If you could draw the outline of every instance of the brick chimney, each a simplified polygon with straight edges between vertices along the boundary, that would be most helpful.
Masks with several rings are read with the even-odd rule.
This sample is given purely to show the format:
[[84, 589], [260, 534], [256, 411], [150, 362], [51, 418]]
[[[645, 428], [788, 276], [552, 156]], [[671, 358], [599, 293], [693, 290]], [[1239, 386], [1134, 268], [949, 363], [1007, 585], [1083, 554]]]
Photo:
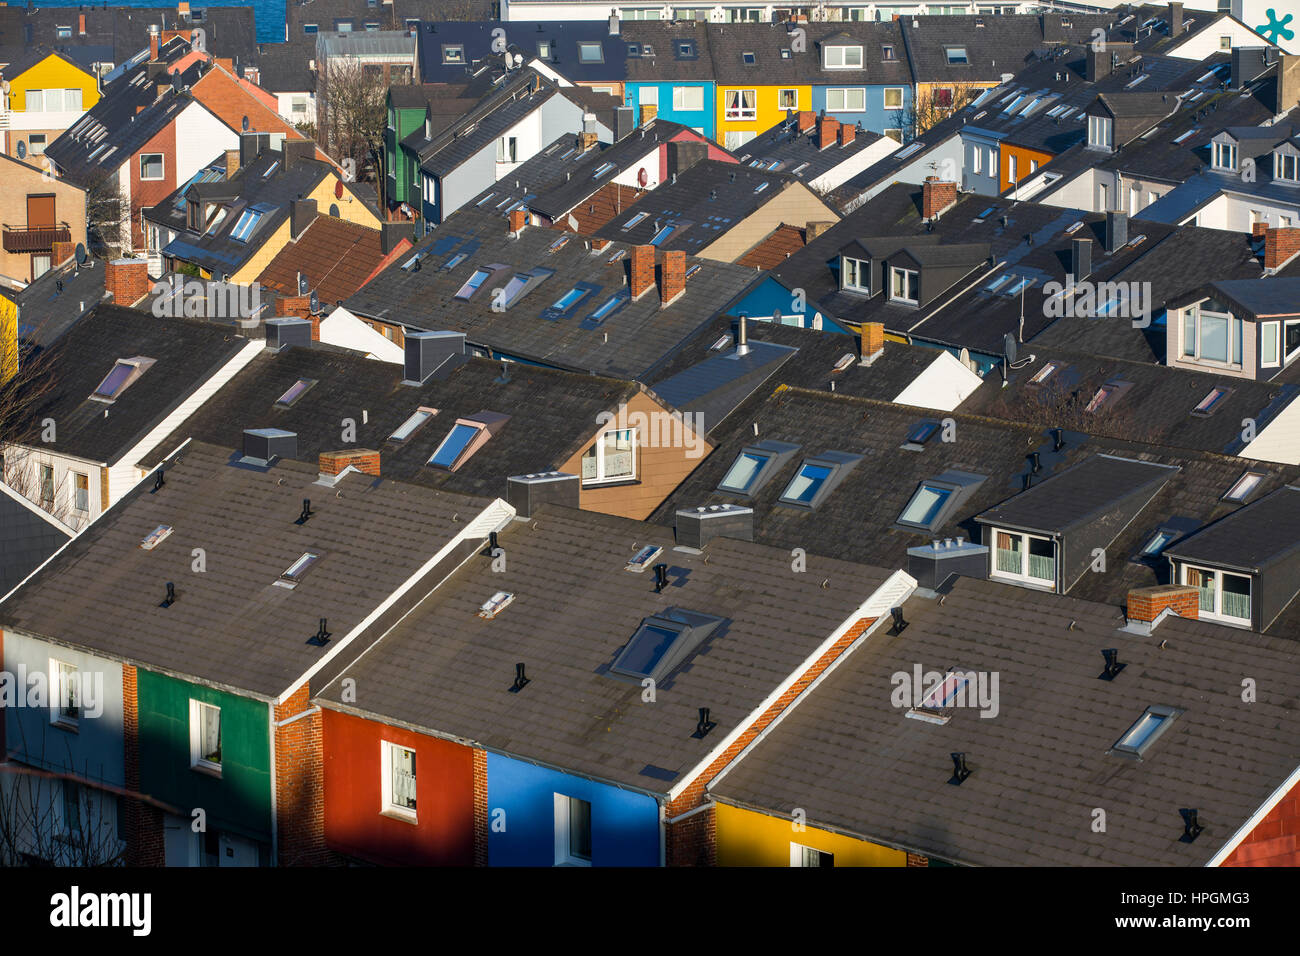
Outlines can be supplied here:
[[528, 224], [528, 212], [526, 208], [522, 207], [518, 207], [510, 211], [508, 219], [508, 231], [513, 234], [519, 234]]
[[71, 259], [75, 253], [75, 243], [70, 241], [64, 242], [56, 242], [52, 243], [51, 260], [52, 266], [57, 267]]
[[835, 142], [836, 138], [836, 134], [840, 124], [833, 117], [822, 117], [818, 123], [818, 140], [817, 144], [819, 150], [827, 148]]
[[652, 288], [655, 283], [655, 247], [650, 245], [639, 245], [632, 248], [630, 259], [630, 295], [633, 300], [638, 299]]
[[1157, 585], [1130, 590], [1127, 600], [1127, 617], [1130, 623], [1151, 624], [1167, 609], [1183, 618], [1194, 620], [1199, 619], [1199, 592], [1196, 587], [1187, 585]]
[[933, 219], [938, 217], [946, 210], [956, 203], [957, 195], [957, 183], [942, 181], [936, 176], [932, 175], [925, 178], [922, 189], [922, 214], [925, 219]]
[[1286, 228], [1270, 228], [1265, 231], [1264, 263], [1265, 269], [1277, 269], [1287, 262], [1300, 251], [1300, 227], [1288, 227]]
[[669, 250], [664, 253], [661, 268], [661, 308], [667, 307], [685, 291], [686, 254], [684, 250]]
[[644, 126], [657, 118], [657, 104], [640, 104], [640, 125]]
[[233, 149], [227, 149], [224, 151], [225, 159], [226, 180], [232, 179], [238, 172], [240, 168], [240, 149], [237, 148]]
[[139, 259], [121, 258], [108, 262], [105, 269], [105, 290], [112, 294], [114, 303], [123, 306], [132, 305], [148, 294], [152, 287], [148, 274], [147, 260]]
[[593, 131], [587, 131], [585, 130], [579, 133], [579, 149], [584, 152], [596, 146], [598, 142], [598, 134]]
[[591, 247], [594, 252], [600, 252], [606, 249], [610, 244], [610, 240], [604, 239], [591, 239]]
[[856, 131], [856, 127], [848, 124], [840, 124], [838, 131], [838, 143], [841, 147], [846, 146], [854, 142]]
[[86, 35], [86, 17], [85, 13], [79, 14], [78, 27], [79, 35], [83, 36]]
[[350, 466], [366, 474], [378, 477], [381, 475], [380, 466], [381, 455], [377, 449], [353, 449], [344, 451], [325, 452], [319, 453], [319, 473], [323, 475], [337, 475]]
[[816, 123], [816, 112], [807, 110], [797, 112], [797, 117], [798, 131], [802, 133], [812, 129]]
[[150, 47], [150, 62], [158, 62], [159, 58], [160, 34], [156, 25], [151, 25], [149, 29]]
[[1252, 224], [1252, 237], [1263, 237], [1269, 228], [1267, 220]]
[[869, 322], [861, 324], [860, 349], [860, 361], [864, 364], [871, 364], [882, 354], [885, 346], [884, 329], [884, 324], [877, 322]]
[[1170, 2], [1168, 5], [1168, 14], [1169, 32], [1171, 37], [1175, 37], [1180, 36], [1183, 32], [1183, 25], [1184, 17], [1183, 8], [1184, 4], [1181, 2]]

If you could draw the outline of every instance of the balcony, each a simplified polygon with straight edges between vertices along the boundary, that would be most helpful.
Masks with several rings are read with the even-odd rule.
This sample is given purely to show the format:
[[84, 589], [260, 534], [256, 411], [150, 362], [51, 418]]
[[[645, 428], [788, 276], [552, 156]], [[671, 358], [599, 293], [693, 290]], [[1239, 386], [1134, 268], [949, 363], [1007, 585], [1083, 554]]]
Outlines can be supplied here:
[[68, 223], [62, 222], [52, 226], [34, 227], [3, 225], [2, 239], [4, 251], [10, 253], [35, 253], [50, 252], [55, 242], [71, 242], [71, 232]]

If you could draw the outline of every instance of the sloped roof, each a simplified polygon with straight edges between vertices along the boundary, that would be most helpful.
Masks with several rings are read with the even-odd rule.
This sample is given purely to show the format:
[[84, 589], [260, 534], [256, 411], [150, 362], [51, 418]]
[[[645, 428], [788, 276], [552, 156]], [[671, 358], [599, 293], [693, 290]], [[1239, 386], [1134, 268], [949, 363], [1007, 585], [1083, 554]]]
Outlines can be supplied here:
[[311, 289], [317, 293], [322, 306], [331, 305], [351, 295], [360, 287], [385, 258], [381, 232], [326, 215], [319, 215], [297, 239], [288, 242], [255, 280], [285, 295], [293, 296], [298, 294], [297, 278], [300, 273], [308, 278]]

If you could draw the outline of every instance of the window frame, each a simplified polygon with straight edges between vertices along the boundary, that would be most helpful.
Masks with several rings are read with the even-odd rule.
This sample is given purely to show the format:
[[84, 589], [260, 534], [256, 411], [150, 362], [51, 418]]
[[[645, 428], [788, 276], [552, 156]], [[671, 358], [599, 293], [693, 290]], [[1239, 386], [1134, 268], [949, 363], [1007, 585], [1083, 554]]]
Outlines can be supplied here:
[[[1147, 707], [1144, 711], [1117, 740], [1108, 753], [1141, 760], [1158, 739], [1166, 733], [1183, 711], [1177, 708], [1161, 705], [1153, 705]], [[1144, 721], [1150, 717], [1158, 717], [1161, 721], [1143, 737], [1140, 743], [1126, 745], [1125, 741], [1132, 737]]]
[[[1204, 565], [1185, 562], [1180, 564], [1178, 578], [1182, 585], [1196, 588], [1200, 591], [1207, 590], [1189, 581], [1190, 572], [1194, 572], [1212, 577], [1214, 599], [1212, 609], [1199, 608], [1199, 619], [1248, 628], [1252, 627], [1254, 610], [1254, 582], [1251, 575], [1209, 567]], [[1247, 584], [1246, 596], [1248, 614], [1244, 617], [1228, 614], [1223, 610], [1224, 582], [1225, 576], [1244, 580]]]
[[[1244, 320], [1229, 311], [1207, 310], [1202, 306], [1208, 299], [1192, 304], [1182, 311], [1180, 330], [1181, 340], [1179, 354], [1181, 359], [1199, 364], [1206, 364], [1222, 368], [1239, 369], [1243, 367], [1244, 335]], [[1227, 360], [1201, 354], [1204, 337], [1203, 324], [1207, 311], [1210, 318], [1226, 320], [1226, 336]], [[1192, 333], [1189, 341], [1189, 329]]]
[[[777, 88], [777, 108], [782, 111], [791, 110], [799, 111], [799, 93], [798, 88]], [[786, 94], [793, 94], [792, 102], [782, 106], [783, 100], [787, 99]]]
[[[554, 866], [589, 867], [593, 865], [594, 850], [593, 809], [590, 801], [554, 791]], [[585, 817], [587, 853], [574, 852], [574, 810], [580, 806], [586, 806]]]
[[[155, 182], [165, 180], [166, 176], [165, 153], [159, 152], [152, 152], [148, 153], [141, 153], [139, 157], [139, 180], [142, 182]], [[145, 170], [146, 162], [152, 157], [156, 157], [158, 162], [159, 172], [157, 176], [149, 176], [145, 174]]]
[[[579, 460], [580, 484], [584, 487], [634, 482], [638, 481], [640, 430], [635, 428], [612, 428], [602, 430], [583, 452]], [[611, 475], [607, 474], [605, 460], [606, 452], [604, 447], [606, 436], [630, 433], [631, 470], [629, 474]], [[588, 455], [593, 449], [597, 450], [593, 458], [595, 462], [595, 476], [588, 478], [585, 474], [585, 467]]]
[[[679, 85], [673, 85], [673, 108], [675, 112], [692, 112], [704, 110], [704, 88], [699, 86]], [[698, 95], [698, 105], [687, 105], [683, 97], [678, 94], [693, 93]]]
[[[605, 61], [603, 54], [603, 44], [598, 41], [578, 41], [578, 62], [581, 64], [603, 64]], [[589, 55], [592, 51], [593, 46], [597, 55], [593, 57]]]
[[[951, 66], [960, 65], [970, 65], [969, 52], [967, 46], [963, 45], [951, 44], [953, 45], [944, 45], [944, 49], [946, 64]], [[959, 51], [960, 57], [956, 55]]]
[[[80, 668], [75, 664], [51, 657], [49, 661], [50, 684], [54, 685], [57, 676], [58, 685], [50, 687], [50, 725], [76, 733], [79, 729], [82, 702], [80, 698], [81, 683], [79, 678]], [[69, 710], [74, 710], [75, 714], [69, 715], [64, 713], [65, 695], [67, 690], [72, 690]], [[65, 669], [71, 673], [71, 679], [65, 678]]]
[[[823, 48], [823, 70], [860, 70], [864, 68], [865, 59], [863, 46], [848, 44], [831, 44]], [[856, 63], [851, 62], [850, 51], [856, 51]], [[833, 62], [832, 53], [839, 53], [838, 62]]]
[[[221, 706], [190, 698], [189, 703], [190, 757], [190, 769], [211, 774], [219, 777], [222, 775]], [[215, 710], [217, 714], [217, 750], [218, 760], [214, 762], [203, 755], [203, 735], [204, 731], [202, 719], [205, 710]]]
[[[724, 89], [724, 118], [728, 120], [741, 121], [751, 121], [757, 119], [757, 88]], [[730, 105], [731, 94], [735, 94], [736, 100], [736, 106]], [[746, 107], [746, 100], [750, 102]]]
[[[476, 443], [486, 429], [485, 424], [462, 418], [455, 421], [447, 433], [426, 461], [426, 466], [453, 472], [471, 456], [476, 448]], [[434, 461], [462, 427], [470, 429], [471, 433], [457, 452], [449, 464], [438, 464]]]
[[[990, 559], [990, 579], [994, 578], [1031, 586], [1037, 589], [1057, 591], [1057, 579], [1060, 569], [1059, 549], [1058, 542], [1050, 536], [1009, 528], [989, 526], [991, 536]], [[1051, 579], [1034, 576], [1029, 573], [1031, 541], [1047, 541], [1052, 547], [1053, 574]], [[998, 551], [1007, 550], [1000, 547], [998, 536], [1003, 534], [1020, 540], [1020, 572], [1003, 570], [998, 567]]]
[[[388, 740], [381, 740], [381, 815], [412, 824], [418, 823], [418, 754], [414, 748]], [[409, 807], [394, 801], [393, 782], [394, 784], [393, 760], [397, 750], [410, 754], [412, 784], [415, 794], [412, 799], [416, 806]]]
[[[888, 289], [888, 296], [890, 301], [919, 307], [920, 295], [920, 274], [919, 270], [891, 265]], [[908, 276], [914, 277], [915, 283], [915, 298], [904, 295], [896, 294], [897, 281], [901, 275], [904, 285], [910, 287], [911, 283], [906, 280]]]
[[[840, 289], [849, 291], [872, 295], [871, 282], [871, 260], [848, 256], [841, 254]], [[860, 282], [855, 283], [848, 280], [851, 271], [860, 279], [865, 275], [865, 285]], [[849, 263], [855, 263], [854, 267], [850, 270]]]
[[[900, 86], [888, 87], [883, 87], [882, 94], [882, 100], [883, 108], [887, 110], [900, 110], [905, 108], [904, 105], [905, 98], [904, 87]], [[896, 93], [898, 98], [898, 105], [891, 105], [889, 101], [891, 93]]]
[[[826, 109], [828, 113], [857, 113], [866, 111], [866, 87], [828, 87], [826, 91]], [[857, 94], [861, 96], [862, 107], [856, 107], [850, 104], [850, 94]], [[832, 96], [839, 94], [842, 102], [842, 106], [832, 106]]]

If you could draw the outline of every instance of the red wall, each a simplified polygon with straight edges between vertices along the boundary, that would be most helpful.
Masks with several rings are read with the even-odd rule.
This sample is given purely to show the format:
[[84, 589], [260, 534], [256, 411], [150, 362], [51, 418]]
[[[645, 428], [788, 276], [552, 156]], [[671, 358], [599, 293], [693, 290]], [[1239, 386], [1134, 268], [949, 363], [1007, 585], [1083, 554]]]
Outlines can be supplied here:
[[[132, 219], [132, 244], [134, 249], [144, 249], [145, 237], [141, 225], [140, 211], [158, 204], [178, 187], [176, 166], [177, 156], [175, 137], [176, 123], [174, 118], [168, 125], [151, 139], [130, 158], [130, 188]], [[143, 153], [162, 153], [164, 157], [164, 179], [141, 181], [140, 176], [140, 158]]]
[[[325, 839], [331, 850], [380, 864], [470, 866], [474, 864], [474, 828], [473, 749], [467, 747], [323, 708]], [[416, 751], [417, 824], [381, 815], [382, 798], [381, 741], [397, 743]]]
[[1292, 788], [1263, 820], [1249, 834], [1224, 862], [1222, 866], [1300, 866], [1300, 786]]

